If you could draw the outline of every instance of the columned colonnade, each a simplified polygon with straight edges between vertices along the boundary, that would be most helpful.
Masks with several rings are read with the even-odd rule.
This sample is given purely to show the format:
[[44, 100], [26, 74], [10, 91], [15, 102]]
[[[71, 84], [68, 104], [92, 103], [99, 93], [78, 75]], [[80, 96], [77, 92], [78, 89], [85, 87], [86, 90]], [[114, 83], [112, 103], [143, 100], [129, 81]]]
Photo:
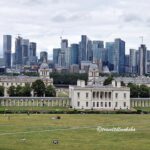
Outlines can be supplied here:
[[53, 107], [57, 106], [62, 107], [66, 107], [71, 105], [71, 100], [68, 98], [47, 98], [43, 97], [45, 98], [33, 97], [27, 97], [29, 98], [25, 97], [24, 98], [14, 97], [10, 97], [6, 98], [4, 97], [2, 98], [1, 96], [0, 101], [0, 106], [27, 106], [25, 107], [29, 106], [40, 107], [46, 106], [49, 107]]
[[131, 107], [150, 107], [150, 98], [131, 98]]

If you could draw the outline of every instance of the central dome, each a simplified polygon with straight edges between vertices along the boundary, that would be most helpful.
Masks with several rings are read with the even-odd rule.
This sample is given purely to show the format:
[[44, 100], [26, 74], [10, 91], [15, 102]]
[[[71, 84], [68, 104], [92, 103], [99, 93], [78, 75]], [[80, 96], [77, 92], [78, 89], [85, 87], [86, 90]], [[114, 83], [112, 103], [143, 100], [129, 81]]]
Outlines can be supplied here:
[[43, 62], [40, 67], [40, 69], [49, 69], [49, 67], [47, 63]]

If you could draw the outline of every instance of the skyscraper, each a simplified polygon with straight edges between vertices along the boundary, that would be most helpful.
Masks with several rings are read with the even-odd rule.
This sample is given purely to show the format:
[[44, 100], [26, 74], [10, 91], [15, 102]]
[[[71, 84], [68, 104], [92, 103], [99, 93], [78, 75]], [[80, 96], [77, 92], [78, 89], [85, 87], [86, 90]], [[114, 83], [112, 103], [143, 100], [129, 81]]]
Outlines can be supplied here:
[[125, 73], [125, 42], [123, 40], [119, 39], [115, 39], [114, 48], [114, 61], [113, 59], [114, 63], [114, 71], [115, 71], [120, 74]]
[[29, 46], [29, 40], [27, 39], [22, 39], [21, 43], [22, 53], [22, 61], [23, 65], [29, 65], [29, 56], [30, 53], [29, 49], [30, 51]]
[[18, 36], [15, 41], [15, 51], [16, 57], [16, 61], [15, 61], [17, 66], [19, 66], [23, 64], [22, 61], [22, 44], [21, 46], [22, 41], [22, 37]]
[[71, 65], [75, 64], [79, 64], [79, 45], [77, 44], [71, 44], [70, 51], [70, 63]]
[[146, 74], [147, 72], [147, 52], [146, 45], [142, 44], [141, 45], [139, 48], [139, 75], [141, 76]]
[[3, 53], [4, 63], [5, 67], [10, 68], [11, 68], [11, 44], [12, 40], [11, 42], [12, 38], [11, 35], [4, 35], [3, 38]]
[[54, 48], [53, 51], [53, 63], [54, 65], [58, 65], [59, 53], [60, 55], [61, 49], [59, 48]]
[[93, 62], [95, 62], [95, 63], [100, 61], [101, 58], [102, 60], [102, 51], [101, 51], [104, 47], [103, 41], [93, 41], [92, 45], [93, 57]]
[[86, 35], [82, 35], [81, 38], [81, 42], [79, 44], [79, 59], [80, 63], [82, 61], [91, 61], [92, 57], [92, 41], [90, 41]]
[[135, 74], [137, 74], [138, 70], [137, 65], [137, 59], [136, 54], [137, 50], [133, 49], [130, 49], [130, 53], [129, 62], [130, 73]]
[[36, 43], [32, 42], [30, 42], [29, 45], [29, 55], [30, 53], [29, 57], [30, 65], [36, 65], [37, 63], [36, 49]]
[[41, 53], [40, 51], [40, 63], [44, 62], [45, 59], [47, 63], [48, 57], [48, 53], [46, 51], [42, 51]]
[[114, 42], [106, 42], [107, 55], [108, 63], [108, 67], [110, 71], [113, 71], [114, 69], [114, 60], [115, 62], [114, 58], [115, 60], [114, 51], [115, 53], [114, 46]]

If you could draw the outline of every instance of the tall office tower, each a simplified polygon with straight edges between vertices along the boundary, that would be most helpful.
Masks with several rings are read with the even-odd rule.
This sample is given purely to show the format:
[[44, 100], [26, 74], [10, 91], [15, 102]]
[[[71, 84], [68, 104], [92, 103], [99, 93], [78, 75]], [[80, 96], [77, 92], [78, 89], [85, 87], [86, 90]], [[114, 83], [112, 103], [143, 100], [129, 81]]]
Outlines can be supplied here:
[[16, 53], [12, 53], [12, 67], [15, 67], [16, 63]]
[[88, 40], [87, 47], [87, 61], [93, 61], [93, 54], [92, 45], [92, 41], [90, 40]]
[[79, 45], [77, 44], [71, 44], [70, 51], [70, 63], [71, 65], [75, 64], [79, 64]]
[[82, 35], [81, 38], [81, 42], [79, 44], [79, 59], [80, 63], [82, 61], [92, 61], [92, 41], [90, 41], [86, 35]]
[[36, 49], [37, 45], [36, 47], [36, 43], [32, 42], [30, 42], [29, 45], [29, 59], [30, 65], [36, 65], [37, 63]]
[[147, 52], [147, 73], [150, 74], [150, 51], [148, 49]]
[[58, 62], [60, 62], [60, 66], [65, 67], [65, 66], [69, 66], [69, 57], [70, 53], [69, 55], [68, 41], [67, 39], [62, 39], [61, 42], [61, 48], [60, 59], [62, 59]]
[[119, 39], [115, 39], [114, 48], [115, 52], [114, 53], [114, 71], [115, 71], [120, 74], [125, 73], [125, 42], [123, 40]]
[[108, 67], [110, 71], [113, 71], [114, 69], [115, 56], [114, 52], [115, 54], [114, 45], [115, 45], [114, 42], [106, 42], [106, 46], [107, 52], [108, 58], [107, 56], [108, 60]]
[[27, 39], [22, 39], [21, 45], [22, 49], [22, 61], [23, 65], [29, 65], [29, 53], [30, 55], [29, 50], [30, 50], [29, 47], [29, 40]]
[[137, 50], [133, 49], [130, 49], [130, 55], [129, 59], [130, 57], [129, 62], [130, 73], [135, 74], [137, 74], [138, 70], [137, 69], [137, 61], [136, 54]]
[[53, 62], [54, 66], [58, 65], [59, 55], [61, 51], [61, 49], [59, 48], [54, 48], [53, 51]]
[[130, 60], [130, 55], [125, 55], [125, 73], [130, 73], [130, 66], [129, 68], [130, 64], [129, 62]]
[[98, 63], [99, 63], [100, 59], [102, 59], [102, 51], [104, 47], [104, 42], [102, 41], [93, 41], [92, 47], [93, 55], [93, 62]]
[[10, 68], [11, 68], [11, 44], [12, 40], [11, 42], [12, 38], [11, 35], [3, 35], [3, 53], [4, 63], [5, 67]]
[[147, 54], [146, 45], [142, 44], [141, 45], [139, 48], [139, 75], [141, 76], [146, 74], [147, 72], [147, 66], [146, 68], [147, 64]]
[[45, 59], [47, 63], [48, 59], [48, 53], [46, 51], [42, 51], [41, 53], [40, 51], [40, 63], [44, 62]]
[[21, 66], [22, 64], [22, 44], [21, 46], [22, 41], [22, 37], [18, 36], [15, 41], [15, 49], [16, 57], [16, 61], [15, 61], [17, 66]]

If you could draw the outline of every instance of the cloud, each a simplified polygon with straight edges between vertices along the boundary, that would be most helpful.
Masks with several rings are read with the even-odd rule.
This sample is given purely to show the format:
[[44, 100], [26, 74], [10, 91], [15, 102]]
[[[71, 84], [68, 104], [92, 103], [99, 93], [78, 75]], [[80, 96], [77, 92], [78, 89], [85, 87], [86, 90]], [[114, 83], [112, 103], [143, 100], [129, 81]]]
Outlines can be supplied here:
[[64, 38], [68, 38], [70, 43], [78, 43], [80, 39], [80, 34], [87, 34], [90, 39], [98, 40], [113, 41], [114, 39], [119, 37], [125, 40], [127, 44], [127, 51], [130, 47], [135, 48], [139, 47], [138, 37], [142, 35], [145, 37], [145, 42], [149, 48], [150, 46], [150, 36], [149, 38], [150, 30], [150, 19], [149, 10], [150, 0], [137, 1], [139, 0], [127, 0], [125, 1], [117, 0], [67, 0], [7, 0], [3, 1], [0, 1], [0, 34], [0, 49], [2, 49], [2, 34], [12, 34], [14, 40], [17, 34], [21, 34], [24, 38], [28, 38], [32, 41], [37, 42], [38, 49], [38, 53], [42, 50], [47, 49], [51, 57], [53, 47], [60, 47], [60, 36], [63, 36]]

